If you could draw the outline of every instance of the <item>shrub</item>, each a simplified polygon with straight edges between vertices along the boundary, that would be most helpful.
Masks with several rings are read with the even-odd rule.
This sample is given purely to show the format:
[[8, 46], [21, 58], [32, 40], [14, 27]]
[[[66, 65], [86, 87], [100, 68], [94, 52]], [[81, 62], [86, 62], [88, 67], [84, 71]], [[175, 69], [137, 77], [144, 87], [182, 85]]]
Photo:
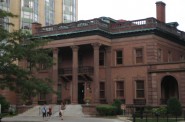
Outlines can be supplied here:
[[123, 114], [123, 110], [121, 108], [121, 104], [122, 104], [121, 100], [117, 99], [116, 99], [112, 105], [116, 107], [117, 111], [116, 109], [116, 114], [118, 115], [122, 115]]
[[9, 106], [10, 104], [6, 101], [5, 96], [4, 98], [1, 94], [0, 97], [0, 101], [2, 113], [7, 112], [8, 112]]
[[156, 116], [159, 115], [157, 116], [161, 115], [159, 116], [164, 115], [162, 116], [166, 115], [167, 111], [167, 108], [164, 106], [162, 106], [158, 108], [153, 108], [152, 111], [152, 113], [156, 115]]
[[108, 105], [100, 105], [96, 107], [97, 112], [101, 115], [104, 116], [111, 116], [116, 115], [116, 110], [118, 109], [114, 106]]
[[181, 115], [182, 111], [182, 107], [181, 104], [177, 98], [170, 98], [167, 103], [167, 107], [168, 113], [172, 114], [173, 115], [177, 116]]

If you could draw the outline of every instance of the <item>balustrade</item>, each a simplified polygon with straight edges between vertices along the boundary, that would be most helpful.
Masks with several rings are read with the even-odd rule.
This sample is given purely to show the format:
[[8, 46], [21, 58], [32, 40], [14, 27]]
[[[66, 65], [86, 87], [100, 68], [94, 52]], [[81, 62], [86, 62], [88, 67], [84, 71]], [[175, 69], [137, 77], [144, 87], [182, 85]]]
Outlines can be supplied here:
[[[78, 69], [78, 73], [85, 74], [92, 74], [93, 72], [93, 67], [89, 66], [85, 66], [83, 67], [79, 67]], [[60, 68], [59, 70], [59, 74], [65, 75], [68, 74], [72, 74], [72, 68]]]
[[157, 29], [162, 30], [180, 37], [184, 39], [185, 39], [185, 32], [179, 30], [166, 24], [159, 21], [154, 18], [150, 18], [138, 20], [121, 22], [106, 22], [99, 18], [95, 18], [97, 19], [87, 20], [85, 22], [85, 20], [69, 23], [64, 23], [56, 25], [38, 28], [38, 33], [35, 34], [37, 35], [47, 33], [66, 33], [71, 32], [86, 31], [98, 29], [104, 31], [111, 33], [120, 33], [120, 32], [124, 33], [124, 32], [140, 30], [145, 29]]

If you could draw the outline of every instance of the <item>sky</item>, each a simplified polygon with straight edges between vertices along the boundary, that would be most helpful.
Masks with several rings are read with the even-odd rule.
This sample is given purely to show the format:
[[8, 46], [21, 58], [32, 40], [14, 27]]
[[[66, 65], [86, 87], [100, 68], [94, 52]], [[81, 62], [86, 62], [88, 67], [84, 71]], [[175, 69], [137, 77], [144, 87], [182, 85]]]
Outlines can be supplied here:
[[156, 19], [156, 4], [154, 4], [158, 1], [163, 1], [166, 5], [166, 22], [178, 22], [179, 26], [178, 27], [179, 30], [185, 31], [185, 0], [78, 0], [78, 20], [86, 20], [100, 17], [104, 16], [105, 17], [110, 17], [117, 20], [121, 19], [128, 20], [133, 20], [144, 19], [150, 17], [155, 17]]

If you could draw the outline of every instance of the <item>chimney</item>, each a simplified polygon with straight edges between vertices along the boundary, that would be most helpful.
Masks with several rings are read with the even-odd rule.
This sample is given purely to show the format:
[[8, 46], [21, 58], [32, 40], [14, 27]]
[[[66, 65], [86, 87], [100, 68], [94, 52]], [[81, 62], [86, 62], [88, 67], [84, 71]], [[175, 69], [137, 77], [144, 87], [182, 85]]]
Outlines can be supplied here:
[[42, 25], [39, 23], [34, 22], [33, 24], [32, 22], [32, 34], [34, 34], [38, 32], [37, 29], [41, 27]]
[[166, 4], [164, 2], [160, 1], [156, 2], [156, 12], [157, 20], [158, 20], [165, 23], [165, 8]]

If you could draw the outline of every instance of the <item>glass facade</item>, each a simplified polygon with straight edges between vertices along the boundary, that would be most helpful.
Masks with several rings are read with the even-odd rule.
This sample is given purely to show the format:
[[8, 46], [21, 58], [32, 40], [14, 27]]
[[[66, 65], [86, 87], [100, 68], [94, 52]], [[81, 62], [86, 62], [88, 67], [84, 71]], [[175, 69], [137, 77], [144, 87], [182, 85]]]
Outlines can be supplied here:
[[[4, 18], [0, 20], [1, 23], [0, 24], [4, 26], [5, 26], [5, 28], [9, 29], [8, 25], [3, 23], [10, 22], [10, 21], [17, 26], [13, 28], [20, 29], [18, 28], [29, 30], [31, 30], [31, 26], [33, 22], [37, 22], [42, 24], [42, 26], [47, 26], [57, 24], [62, 22], [66, 23], [67, 22], [71, 22], [76, 21], [77, 17], [76, 7], [77, 5], [77, 0], [61, 0], [61, 2], [60, 2], [57, 0], [21, 0], [17, 3], [15, 5], [15, 1], [11, 0], [2, 0], [4, 1], [0, 2], [0, 9], [14, 13], [15, 15], [19, 15], [18, 21], [14, 19]], [[55, 6], [56, 8], [55, 2], [59, 3], [61, 4], [56, 6], [59, 7], [61, 7], [61, 9], [56, 9]], [[22, 7], [17, 9], [16, 7], [19, 7], [20, 4], [21, 6]], [[60, 15], [56, 17], [55, 18], [56, 15]]]
[[[10, 4], [10, 0], [4, 0], [0, 2], [0, 9], [5, 11], [9, 11]], [[9, 18], [7, 17], [3, 18], [0, 18], [0, 25], [2, 26], [7, 30], [9, 30], [9, 25], [6, 23], [9, 23]]]
[[45, 25], [47, 26], [55, 24], [54, 23], [55, 15], [54, 17], [55, 11], [54, 12], [55, 9], [55, 5], [54, 0], [45, 0]]
[[20, 5], [22, 5], [21, 18], [21, 28], [24, 29], [31, 29], [31, 24], [34, 22], [38, 22], [39, 18], [38, 17], [38, 0], [22, 0], [22, 4]]
[[65, 23], [72, 22], [77, 20], [76, 15], [76, 0], [64, 0], [63, 3], [63, 22]]

